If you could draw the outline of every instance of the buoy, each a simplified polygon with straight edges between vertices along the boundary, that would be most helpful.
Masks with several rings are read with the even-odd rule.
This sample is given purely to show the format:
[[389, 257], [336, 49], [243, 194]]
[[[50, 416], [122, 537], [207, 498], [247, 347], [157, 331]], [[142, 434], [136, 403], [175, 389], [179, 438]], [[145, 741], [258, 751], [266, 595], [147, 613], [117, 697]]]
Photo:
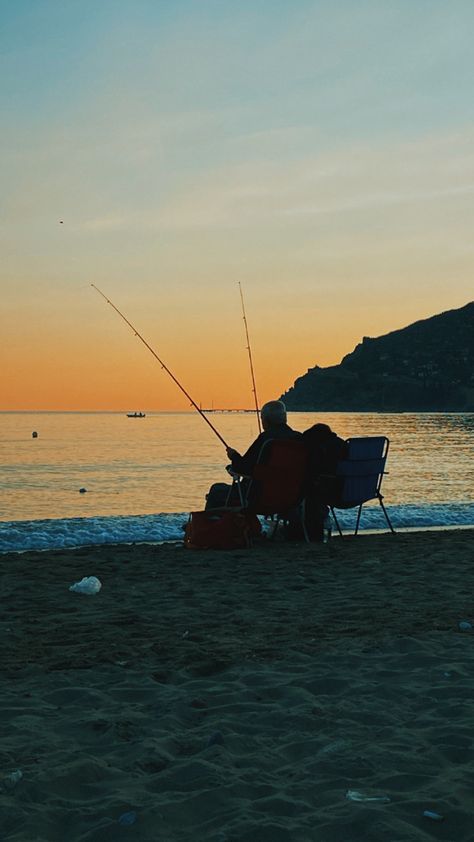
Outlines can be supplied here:
[[32, 434], [32, 438], [36, 438], [38, 437], [38, 433], [37, 431], [33, 431]]

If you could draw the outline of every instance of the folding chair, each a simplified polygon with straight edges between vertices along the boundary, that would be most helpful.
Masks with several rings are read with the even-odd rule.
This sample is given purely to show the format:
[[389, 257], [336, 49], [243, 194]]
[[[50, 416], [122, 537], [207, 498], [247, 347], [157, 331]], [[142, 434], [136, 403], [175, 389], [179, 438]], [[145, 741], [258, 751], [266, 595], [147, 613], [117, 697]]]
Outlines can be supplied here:
[[357, 536], [363, 504], [376, 498], [380, 504], [391, 532], [395, 533], [383, 502], [383, 496], [380, 491], [385, 469], [389, 446], [389, 438], [382, 436], [347, 439], [347, 454], [345, 459], [337, 464], [336, 475], [338, 489], [335, 496], [327, 501], [340, 535], [342, 534], [334, 509], [348, 509], [358, 506], [357, 520], [354, 534]]
[[308, 455], [306, 447], [302, 440], [296, 439], [271, 439], [263, 444], [251, 478], [241, 477], [230, 471], [233, 480], [233, 484], [229, 499], [237, 486], [241, 507], [256, 515], [271, 516], [276, 522], [272, 534], [273, 538], [280, 523], [288, 521], [290, 515], [299, 518], [305, 540], [309, 542], [304, 516], [304, 499], [306, 491], [308, 467]]

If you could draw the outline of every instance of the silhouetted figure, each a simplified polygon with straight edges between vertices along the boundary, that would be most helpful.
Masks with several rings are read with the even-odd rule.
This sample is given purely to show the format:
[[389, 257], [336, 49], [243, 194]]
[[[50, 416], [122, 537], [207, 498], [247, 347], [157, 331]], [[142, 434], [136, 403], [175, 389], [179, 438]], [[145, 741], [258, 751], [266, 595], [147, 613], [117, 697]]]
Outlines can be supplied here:
[[[231, 461], [230, 468], [236, 473], [243, 477], [251, 478], [253, 469], [257, 463], [263, 444], [269, 440], [298, 438], [302, 435], [288, 426], [286, 408], [282, 401], [270, 401], [261, 408], [261, 416], [263, 431], [252, 444], [243, 456], [231, 448], [227, 448], [227, 455]], [[227, 505], [239, 505], [240, 500], [237, 494], [235, 499], [228, 499], [232, 486], [225, 483], [214, 483], [206, 496], [206, 509], [217, 508]]]
[[338, 463], [345, 458], [347, 447], [346, 442], [341, 438], [326, 424], [318, 423], [301, 434], [308, 450], [308, 463], [309, 467], [308, 490], [305, 500], [305, 522], [310, 540], [323, 541], [324, 522], [329, 514], [328, 503], [337, 496], [339, 482], [336, 473]]

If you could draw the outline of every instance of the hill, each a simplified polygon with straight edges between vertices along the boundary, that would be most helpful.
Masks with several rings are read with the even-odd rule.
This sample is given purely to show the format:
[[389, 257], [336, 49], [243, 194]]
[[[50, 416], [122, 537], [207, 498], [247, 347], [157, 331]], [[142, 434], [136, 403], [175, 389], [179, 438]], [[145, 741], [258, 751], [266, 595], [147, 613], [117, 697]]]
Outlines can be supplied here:
[[291, 411], [474, 411], [474, 301], [463, 307], [445, 312], [376, 338], [364, 337], [361, 343], [337, 365], [325, 368], [316, 366], [297, 379], [292, 387], [280, 397]]

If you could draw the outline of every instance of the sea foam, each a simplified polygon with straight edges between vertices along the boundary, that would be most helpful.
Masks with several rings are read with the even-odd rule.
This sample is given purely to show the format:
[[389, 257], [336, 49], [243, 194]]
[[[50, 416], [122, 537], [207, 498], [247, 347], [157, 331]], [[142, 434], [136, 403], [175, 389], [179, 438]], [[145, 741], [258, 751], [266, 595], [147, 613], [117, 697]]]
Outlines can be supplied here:
[[[31, 520], [6, 522], [0, 523], [0, 552], [69, 548], [109, 544], [146, 542], [150, 543], [180, 541], [183, 537], [183, 526], [188, 518], [188, 513], [149, 515]], [[474, 526], [474, 504], [468, 503], [409, 504], [389, 506], [387, 511], [395, 529], [462, 526]], [[362, 511], [360, 531], [386, 529], [387, 525], [379, 505], [366, 505]], [[357, 509], [336, 512], [342, 530], [354, 529]]]

